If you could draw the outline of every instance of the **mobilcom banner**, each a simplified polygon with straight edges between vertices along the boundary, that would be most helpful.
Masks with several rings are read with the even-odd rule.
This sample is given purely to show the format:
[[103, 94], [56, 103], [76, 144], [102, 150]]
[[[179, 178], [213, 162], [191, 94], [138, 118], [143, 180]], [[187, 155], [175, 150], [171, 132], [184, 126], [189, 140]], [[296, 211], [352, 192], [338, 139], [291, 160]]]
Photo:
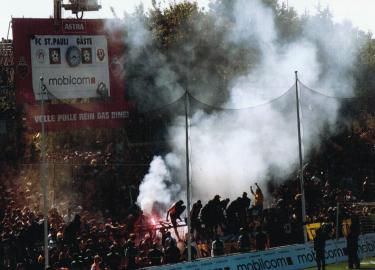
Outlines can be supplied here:
[[106, 89], [105, 95], [110, 96], [109, 70], [108, 59], [107, 38], [103, 35], [92, 36], [64, 35], [36, 35], [30, 40], [31, 54], [32, 82], [34, 94], [37, 100], [41, 100], [41, 94], [40, 77], [44, 77], [44, 82], [50, 93], [57, 98], [62, 99], [89, 98], [98, 97], [98, 88]]
[[[163, 270], [275, 270], [273, 269], [294, 270], [308, 268], [316, 265], [315, 260], [315, 254], [312, 243], [302, 244], [282, 247], [260, 252], [245, 253], [205, 259], [197, 260], [193, 262], [162, 266], [156, 268]], [[325, 255], [327, 264], [346, 261], [347, 259], [346, 241], [344, 237], [338, 240], [331, 240], [326, 242], [326, 251]], [[375, 256], [375, 233], [361, 236], [359, 242], [359, 252], [360, 258]]]

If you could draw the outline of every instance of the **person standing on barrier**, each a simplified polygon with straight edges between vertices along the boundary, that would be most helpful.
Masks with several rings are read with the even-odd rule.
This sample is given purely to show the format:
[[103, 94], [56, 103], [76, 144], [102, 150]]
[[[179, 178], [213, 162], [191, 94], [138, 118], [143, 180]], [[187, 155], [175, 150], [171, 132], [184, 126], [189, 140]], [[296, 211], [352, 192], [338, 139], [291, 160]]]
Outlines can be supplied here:
[[257, 215], [262, 215], [263, 207], [264, 196], [262, 192], [262, 191], [257, 183], [255, 183], [256, 187], [256, 191], [254, 193], [252, 186], [250, 186], [250, 190], [252, 194], [254, 197], [254, 210], [256, 211]]
[[316, 234], [314, 240], [314, 248], [316, 255], [316, 261], [318, 270], [325, 270], [325, 243], [328, 238], [328, 235], [326, 231], [326, 226], [327, 225], [323, 224], [322, 225], [316, 232]]
[[355, 268], [358, 269], [360, 268], [360, 260], [358, 256], [358, 240], [360, 232], [360, 225], [358, 217], [354, 216], [353, 218], [352, 216], [352, 223], [350, 226], [349, 232], [347, 236], [347, 243], [348, 263], [348, 268], [351, 269]]
[[186, 208], [183, 201], [181, 200], [179, 200], [179, 201], [175, 203], [168, 209], [167, 214], [166, 220], [169, 221], [168, 217], [170, 216], [173, 227], [176, 235], [178, 239], [178, 241], [181, 241], [177, 228], [178, 224], [177, 225], [177, 220], [178, 218], [181, 222], [181, 215], [184, 211]]
[[201, 211], [202, 207], [202, 205], [201, 200], [198, 200], [198, 201], [194, 203], [190, 212], [191, 228], [191, 232], [194, 236], [194, 232], [196, 231], [200, 231], [200, 228], [201, 224], [199, 219], [199, 215]]

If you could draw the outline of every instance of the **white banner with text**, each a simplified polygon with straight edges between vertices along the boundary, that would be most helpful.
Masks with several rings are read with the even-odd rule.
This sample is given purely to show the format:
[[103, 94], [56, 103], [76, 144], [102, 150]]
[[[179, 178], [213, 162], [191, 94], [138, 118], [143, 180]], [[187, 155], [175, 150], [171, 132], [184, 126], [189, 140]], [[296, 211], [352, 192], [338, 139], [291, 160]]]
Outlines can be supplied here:
[[[182, 263], [162, 266], [158, 266], [157, 269], [164, 270], [277, 270], [294, 270], [308, 268], [316, 265], [315, 258], [315, 254], [312, 243], [294, 245], [276, 248], [261, 252], [244, 253], [212, 258], [201, 259], [188, 263]], [[326, 242], [325, 256], [327, 264], [346, 261], [347, 259], [346, 238], [341, 238], [338, 240], [330, 240]], [[370, 257], [375, 256], [375, 233], [360, 236], [359, 244], [359, 254], [360, 258]], [[151, 267], [147, 269], [153, 269]]]
[[110, 87], [108, 61], [108, 57], [107, 40], [105, 36], [63, 35], [36, 35], [30, 40], [32, 72], [32, 82], [35, 99], [40, 101], [42, 85], [40, 77], [43, 77], [43, 83], [47, 88], [48, 92], [55, 97], [61, 99], [90, 98], [103, 96], [110, 97]]

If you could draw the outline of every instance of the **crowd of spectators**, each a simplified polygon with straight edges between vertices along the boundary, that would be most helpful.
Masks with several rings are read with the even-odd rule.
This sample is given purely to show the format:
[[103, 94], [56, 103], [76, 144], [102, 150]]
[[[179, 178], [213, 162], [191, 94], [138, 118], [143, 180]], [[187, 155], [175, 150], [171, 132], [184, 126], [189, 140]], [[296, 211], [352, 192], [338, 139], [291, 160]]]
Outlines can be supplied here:
[[[129, 143], [128, 138], [123, 130], [118, 131], [114, 130], [107, 131], [103, 130], [86, 130], [75, 133], [57, 134], [49, 135], [49, 142], [47, 143], [46, 160], [48, 168], [48, 180], [53, 192], [50, 196], [50, 201], [58, 203], [64, 203], [63, 209], [69, 201], [76, 205], [80, 205], [85, 209], [89, 208], [94, 211], [104, 211], [114, 216], [124, 216], [124, 205], [131, 205], [137, 197], [138, 187], [142, 177], [146, 174], [154, 152], [161, 153], [164, 145], [149, 143]], [[34, 186], [38, 186], [40, 166], [38, 160], [40, 153], [40, 133], [29, 138], [20, 170], [20, 174]], [[87, 140], [81, 140], [88, 136]], [[113, 137], [118, 138], [112, 141]]]
[[[183, 223], [154, 222], [135, 205], [126, 209], [126, 215], [117, 218], [107, 217], [99, 212], [94, 213], [81, 208], [64, 215], [55, 208], [50, 208], [48, 217], [49, 229], [49, 261], [52, 269], [132, 269], [169, 263], [175, 263], [187, 260], [187, 251], [183, 233], [187, 233]], [[223, 199], [217, 194], [204, 205], [200, 199], [194, 203], [190, 212], [193, 240], [192, 255], [193, 259], [208, 256], [217, 256], [235, 252], [245, 252], [270, 248], [295, 243], [303, 242], [301, 215], [301, 196], [298, 190], [299, 179], [294, 179], [283, 184], [273, 192], [274, 199], [269, 207], [264, 207], [264, 197], [261, 187], [256, 185], [254, 190], [250, 188], [250, 196], [245, 192], [235, 200]], [[10, 167], [4, 169], [1, 175], [0, 196], [1, 236], [0, 263], [2, 269], [44, 269], [43, 237], [43, 216], [37, 204], [29, 204], [25, 191], [22, 186], [15, 186], [11, 179], [18, 172]], [[315, 176], [308, 167], [305, 173], [308, 222], [317, 222], [336, 223], [336, 202], [357, 202], [373, 196], [374, 192], [367, 177], [363, 182], [363, 189], [354, 193], [338, 188], [332, 188], [329, 183]], [[180, 230], [181, 239], [174, 233], [173, 226]], [[320, 200], [322, 204], [316, 204], [314, 200]], [[342, 210], [343, 215], [351, 215]]]
[[[187, 260], [185, 237], [187, 230], [184, 220], [189, 213], [191, 221], [191, 233], [193, 237], [192, 258], [196, 258], [265, 249], [304, 241], [303, 234], [300, 182], [298, 175], [280, 183], [270, 180], [254, 185], [234, 199], [223, 198], [219, 195], [194, 201], [189, 212], [182, 207], [182, 222], [177, 222], [177, 217], [170, 215], [172, 222], [154, 221], [142, 212], [134, 202], [137, 194], [137, 184], [148, 165], [157, 146], [141, 144], [133, 147], [125, 140], [113, 141], [99, 136], [94, 144], [84, 141], [79, 148], [73, 139], [51, 145], [64, 145], [60, 148], [48, 149], [48, 160], [56, 166], [67, 166], [71, 172], [66, 178], [74, 181], [65, 181], [64, 170], [54, 170], [53, 174], [60, 182], [49, 188], [58, 204], [52, 203], [48, 215], [49, 232], [49, 260], [51, 269], [132, 269]], [[39, 189], [38, 138], [34, 138], [30, 141], [26, 157], [30, 167], [17, 166], [14, 162], [1, 164], [0, 185], [0, 269], [43, 269], [44, 263], [43, 240], [43, 215], [40, 207], [42, 199]], [[331, 156], [323, 158], [311, 158], [312, 162], [304, 167], [304, 171], [307, 223], [322, 222], [335, 225], [339, 209], [339, 222], [351, 216], [351, 209], [347, 204], [362, 201], [370, 201], [375, 198], [373, 176], [368, 169], [357, 171], [348, 165], [351, 161], [337, 143], [326, 151]], [[354, 158], [364, 164], [370, 164], [374, 157], [372, 151], [366, 151], [368, 144], [350, 148], [359, 150], [362, 158]], [[129, 159], [146, 165], [139, 170], [120, 167]], [[358, 141], [343, 141], [341, 145], [356, 145]], [[68, 201], [75, 201], [73, 206]], [[125, 183], [121, 177], [128, 179]], [[338, 210], [337, 203], [342, 204]]]

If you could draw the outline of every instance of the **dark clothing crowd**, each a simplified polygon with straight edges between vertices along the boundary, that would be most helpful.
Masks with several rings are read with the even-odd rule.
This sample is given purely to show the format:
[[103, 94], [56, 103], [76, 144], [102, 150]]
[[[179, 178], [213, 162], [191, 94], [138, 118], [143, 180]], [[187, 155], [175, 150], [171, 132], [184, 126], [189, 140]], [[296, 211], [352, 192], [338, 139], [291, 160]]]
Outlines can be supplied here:
[[[134, 202], [137, 188], [123, 183], [119, 171], [124, 171], [135, 178], [140, 178], [144, 172], [123, 169], [113, 164], [125, 161], [116, 159], [127, 147], [127, 153], [133, 151], [138, 152], [148, 165], [152, 155], [146, 155], [145, 146], [140, 150], [122, 145], [121, 141], [111, 144], [106, 144], [98, 140], [98, 151], [89, 152], [72, 151], [69, 145], [57, 151], [61, 156], [48, 155], [50, 161], [62, 160], [71, 166], [75, 178], [71, 186], [64, 188], [64, 170], [56, 175], [60, 183], [55, 189], [54, 197], [73, 199], [73, 195], [68, 192], [75, 188], [81, 199], [77, 207], [73, 208], [67, 204], [50, 207], [48, 214], [49, 265], [52, 269], [87, 270], [123, 270], [186, 261], [188, 256], [186, 246], [186, 219], [188, 214], [191, 222], [192, 248], [192, 258], [223, 255], [236, 252], [247, 252], [303, 242], [302, 199], [299, 176], [280, 182], [269, 180], [252, 186], [234, 199], [224, 198], [219, 195], [194, 201], [190, 209], [186, 209], [183, 201], [177, 201], [167, 211], [168, 222], [159, 220], [153, 223]], [[11, 270], [44, 269], [43, 231], [42, 196], [39, 192], [38, 173], [33, 172], [23, 174], [15, 165], [11, 164], [2, 167], [0, 178], [0, 269]], [[374, 183], [370, 173], [360, 171], [350, 176], [355, 170], [333, 164], [328, 168], [329, 162], [322, 160], [304, 167], [306, 209], [306, 222], [333, 224], [332, 228], [336, 228], [337, 213], [339, 213], [339, 225], [344, 220], [353, 216], [353, 209], [350, 205], [357, 202], [375, 200]], [[360, 232], [361, 222], [354, 221], [347, 236], [349, 268], [358, 267], [358, 239]], [[322, 250], [329, 235], [319, 232], [315, 242], [319, 267], [324, 269], [325, 263]], [[30, 162], [35, 161], [37, 154], [34, 145], [30, 151]], [[375, 215], [375, 209], [367, 209], [365, 213]], [[326, 153], [334, 154], [338, 152], [337, 147]], [[73, 161], [87, 166], [77, 166], [71, 165]], [[340, 159], [338, 155], [329, 159], [336, 161]], [[19, 182], [13, 181], [16, 175], [20, 176]], [[343, 236], [340, 229], [339, 236]]]
[[[209, 256], [219, 256], [235, 252], [246, 252], [266, 249], [283, 245], [303, 242], [303, 229], [301, 218], [301, 197], [299, 193], [292, 194], [295, 182], [281, 184], [278, 195], [270, 207], [264, 207], [264, 196], [261, 188], [256, 184], [255, 190], [250, 187], [251, 197], [245, 192], [235, 200], [223, 199], [218, 194], [204, 204], [199, 200], [195, 201], [189, 212], [181, 199], [168, 209], [167, 216], [172, 222], [159, 221], [155, 223], [135, 205], [128, 210], [128, 214], [122, 218], [106, 217], [99, 213], [91, 213], [83, 208], [69, 216], [62, 216], [56, 208], [49, 209], [48, 220], [49, 264], [51, 269], [85, 270], [90, 269], [97, 270], [132, 269], [186, 261], [188, 257], [187, 246], [185, 239], [186, 229], [185, 219], [187, 214], [190, 214], [192, 242], [192, 259]], [[3, 183], [0, 187], [0, 208], [1, 224], [0, 263], [1, 269], [23, 270], [32, 269], [44, 269], [43, 232], [44, 217], [38, 208], [29, 208], [20, 187], [12, 187], [7, 179], [12, 175], [2, 175]], [[357, 267], [359, 263], [357, 252], [358, 248], [359, 222], [353, 221], [348, 238], [349, 267]], [[319, 221], [333, 224], [330, 211], [334, 205], [327, 200], [318, 212], [315, 205], [308, 207], [308, 213], [315, 213], [308, 217], [311, 221]], [[330, 235], [319, 231], [314, 241], [319, 269], [324, 269], [324, 244]], [[314, 177], [309, 177], [305, 185], [318, 186], [324, 194], [331, 192], [337, 197], [343, 192], [339, 190], [334, 191], [328, 184]], [[347, 192], [343, 199], [350, 202], [359, 201]], [[349, 209], [343, 209], [343, 218], [353, 213]], [[367, 188], [366, 192], [358, 193], [358, 197], [368, 195]], [[313, 188], [308, 192], [314, 192]]]

